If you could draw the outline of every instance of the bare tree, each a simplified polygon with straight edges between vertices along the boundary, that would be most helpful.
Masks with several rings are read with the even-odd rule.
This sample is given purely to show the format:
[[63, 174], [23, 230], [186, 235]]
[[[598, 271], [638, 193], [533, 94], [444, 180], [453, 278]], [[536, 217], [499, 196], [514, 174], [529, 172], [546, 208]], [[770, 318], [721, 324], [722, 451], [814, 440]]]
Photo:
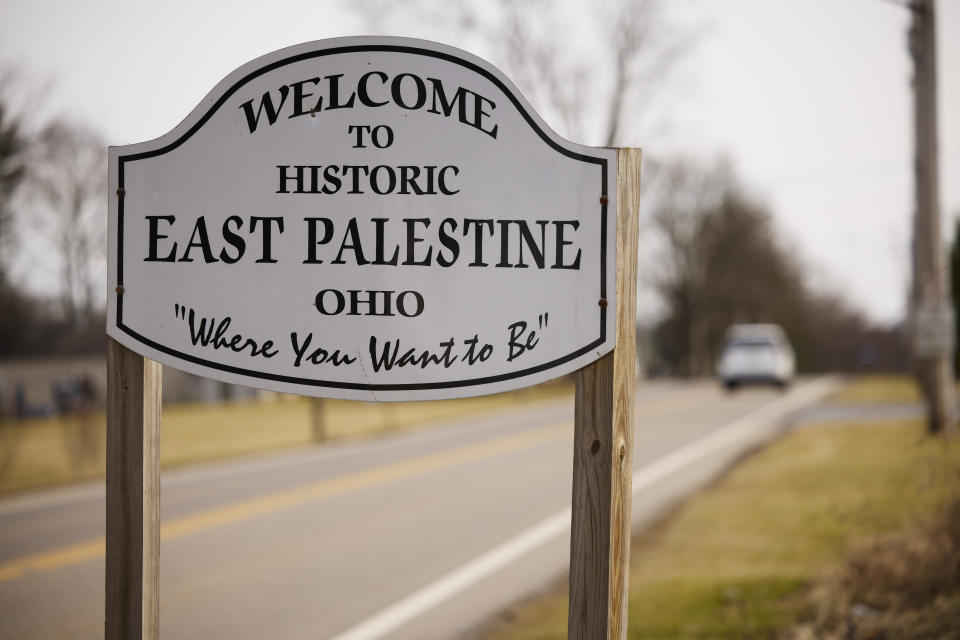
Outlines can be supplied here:
[[22, 337], [24, 329], [30, 324], [31, 302], [15, 284], [15, 279], [10, 276], [9, 271], [16, 246], [15, 200], [26, 175], [25, 140], [22, 121], [10, 106], [7, 93], [10, 81], [10, 74], [0, 69], [0, 354], [7, 354], [13, 345], [23, 342]]
[[104, 205], [106, 187], [105, 146], [97, 135], [85, 128], [57, 119], [42, 128], [30, 145], [28, 181], [31, 193], [30, 224], [49, 238], [55, 248], [56, 260], [60, 274], [60, 299], [63, 313], [72, 326], [80, 326], [87, 321], [97, 305], [97, 297], [94, 292], [94, 256], [103, 254], [106, 239]]
[[614, 146], [620, 143], [623, 134], [630, 135], [629, 124], [640, 120], [644, 102], [638, 94], [641, 87], [648, 98], [659, 89], [659, 85], [668, 74], [670, 68], [692, 43], [694, 35], [681, 33], [669, 26], [661, 14], [662, 6], [655, 0], [615, 0], [608, 9], [613, 17], [611, 37], [607, 38], [608, 54], [613, 63], [613, 75], [609, 89], [609, 112], [604, 124], [606, 146]]
[[24, 152], [25, 142], [20, 121], [15, 117], [6, 101], [2, 90], [7, 77], [0, 72], [0, 278], [5, 276], [6, 261], [14, 241], [14, 208], [12, 204], [14, 196], [25, 174], [25, 165]]
[[708, 214], [719, 207], [728, 185], [726, 171], [720, 167], [705, 170], [687, 162], [678, 161], [660, 167], [653, 182], [657, 191], [646, 196], [654, 202], [651, 221], [654, 232], [661, 238], [663, 243], [653, 283], [666, 307], [667, 317], [660, 332], [665, 358], [690, 374], [701, 373], [706, 365], [707, 339], [706, 333], [707, 301], [705, 294], [709, 278], [708, 258], [701, 252]]
[[[567, 137], [578, 141], [622, 144], [642, 115], [641, 85], [645, 96], [653, 95], [670, 66], [689, 45], [690, 37], [678, 32], [662, 15], [659, 0], [607, 0], [591, 5], [585, 14], [583, 5], [547, 0], [501, 0], [483, 4], [482, 10], [468, 0], [455, 0], [441, 4], [420, 2], [402, 4], [380, 0], [357, 0], [350, 5], [374, 30], [390, 25], [392, 31], [415, 28], [419, 35], [480, 47], [511, 77], [535, 107]], [[578, 42], [575, 36], [586, 31], [585, 42]], [[403, 23], [415, 15], [416, 23]]]
[[785, 326], [791, 336], [803, 334], [803, 312], [807, 294], [797, 261], [775, 236], [770, 213], [761, 205], [747, 197], [724, 163], [702, 168], [690, 162], [676, 162], [663, 167], [655, 182], [657, 190], [652, 219], [653, 227], [663, 241], [659, 270], [654, 283], [668, 310], [660, 332], [667, 359], [692, 376], [709, 374], [726, 326], [738, 322], [776, 322]]
[[801, 267], [801, 262], [775, 233], [771, 212], [748, 195], [724, 162], [704, 167], [688, 160], [676, 160], [658, 167], [649, 183], [652, 200], [651, 232], [662, 240], [653, 265], [656, 270], [653, 282], [667, 309], [655, 333], [660, 358], [677, 374], [710, 375], [727, 326], [736, 323], [773, 322], [784, 326], [796, 349], [799, 367], [807, 371], [853, 371], [864, 367], [894, 369], [903, 365], [895, 330], [874, 328], [845, 297], [814, 286]]

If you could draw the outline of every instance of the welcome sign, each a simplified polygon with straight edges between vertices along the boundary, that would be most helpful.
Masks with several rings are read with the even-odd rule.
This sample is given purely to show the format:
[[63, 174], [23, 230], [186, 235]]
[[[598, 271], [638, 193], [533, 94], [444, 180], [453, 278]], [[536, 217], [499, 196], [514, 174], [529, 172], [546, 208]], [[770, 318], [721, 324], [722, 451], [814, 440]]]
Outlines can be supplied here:
[[614, 348], [616, 150], [584, 147], [559, 138], [541, 119], [504, 75], [481, 59], [454, 48], [420, 40], [358, 37], [312, 42], [271, 53], [241, 67], [217, 85], [177, 128], [155, 141], [110, 149], [109, 274], [108, 334], [133, 351], [163, 363], [207, 377], [302, 395], [372, 400], [402, 400], [462, 397], [525, 387], [581, 368]]

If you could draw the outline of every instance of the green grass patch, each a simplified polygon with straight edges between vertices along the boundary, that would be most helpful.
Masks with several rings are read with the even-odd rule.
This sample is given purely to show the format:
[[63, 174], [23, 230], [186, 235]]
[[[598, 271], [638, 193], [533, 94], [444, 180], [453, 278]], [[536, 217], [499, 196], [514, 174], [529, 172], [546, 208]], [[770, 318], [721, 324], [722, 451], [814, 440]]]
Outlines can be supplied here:
[[[239, 401], [227, 404], [180, 404], [163, 407], [161, 427], [161, 463], [164, 468], [309, 445], [314, 442], [312, 423], [313, 400], [295, 396], [276, 395], [271, 401]], [[0, 494], [103, 477], [105, 444], [105, 416], [100, 411], [82, 419], [73, 416], [0, 423]], [[569, 396], [573, 393], [572, 381], [560, 380], [516, 391], [467, 399], [422, 402], [380, 403], [334, 400], [321, 400], [326, 441], [372, 437], [386, 433], [430, 427], [442, 422]]]
[[630, 627], [630, 637], [639, 639], [672, 638], [723, 638], [768, 637], [789, 622], [791, 613], [788, 598], [803, 589], [805, 582], [801, 579], [778, 577], [722, 581], [670, 580], [644, 583], [631, 592], [630, 615], [639, 621]]
[[[928, 517], [957, 492], [960, 481], [960, 445], [926, 437], [919, 421], [879, 424], [834, 424], [798, 429], [753, 455], [665, 519], [635, 538], [631, 554], [629, 638], [771, 638], [804, 614], [807, 607], [803, 595], [808, 584], [860, 542], [871, 537], [907, 528]], [[493, 628], [489, 638], [545, 639], [566, 637], [566, 585], [544, 599], [514, 612]]]

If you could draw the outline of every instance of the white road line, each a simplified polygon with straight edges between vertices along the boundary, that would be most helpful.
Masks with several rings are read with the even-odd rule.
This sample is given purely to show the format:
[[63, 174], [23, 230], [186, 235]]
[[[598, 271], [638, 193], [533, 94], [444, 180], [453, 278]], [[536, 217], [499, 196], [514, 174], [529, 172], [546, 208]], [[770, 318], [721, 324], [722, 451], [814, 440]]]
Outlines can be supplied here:
[[831, 377], [824, 377], [811, 382], [801, 388], [758, 409], [732, 422], [711, 434], [686, 446], [635, 472], [632, 480], [634, 494], [675, 472], [732, 444], [749, 436], [761, 433], [765, 428], [772, 429], [776, 427], [776, 422], [798, 408], [820, 399], [839, 385], [839, 379]]
[[[517, 535], [336, 636], [330, 640], [375, 640], [384, 637], [421, 614], [470, 587], [551, 539], [568, 531], [570, 527], [571, 510], [568, 506]], [[765, 431], [776, 427], [777, 421], [796, 409], [821, 398], [839, 385], [839, 379], [828, 377], [815, 380], [723, 427], [717, 431], [678, 450], [656, 462], [634, 472], [632, 490], [634, 494], [668, 477], [677, 471], [751, 435], [759, 435]]]
[[444, 601], [511, 563], [528, 552], [569, 529], [570, 525], [571, 509], [567, 508], [551, 516], [525, 531], [385, 609], [363, 622], [336, 636], [335, 640], [370, 640], [384, 637], [421, 613]]

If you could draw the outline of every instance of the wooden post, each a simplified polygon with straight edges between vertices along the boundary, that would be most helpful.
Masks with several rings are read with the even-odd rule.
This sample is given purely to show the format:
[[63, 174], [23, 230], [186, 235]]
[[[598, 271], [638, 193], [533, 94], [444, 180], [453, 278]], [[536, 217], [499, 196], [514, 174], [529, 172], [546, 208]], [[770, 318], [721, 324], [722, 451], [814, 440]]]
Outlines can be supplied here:
[[[911, 305], [915, 316], [919, 307], [947, 309], [950, 305], [940, 229], [937, 98], [936, 21], [934, 0], [914, 0], [908, 5], [912, 15], [908, 44], [914, 67], [915, 200]], [[927, 401], [929, 432], [953, 433], [955, 420], [955, 398], [952, 350], [945, 348], [936, 355], [924, 355], [918, 358], [917, 366], [921, 384]]]
[[614, 352], [577, 372], [576, 392], [568, 633], [570, 639], [594, 639], [620, 640], [626, 637], [627, 617], [632, 483], [636, 341], [635, 323], [637, 267], [638, 206], [641, 153], [639, 149], [619, 149], [617, 181], [616, 288], [616, 340]]
[[158, 599], [160, 459], [161, 365], [136, 354], [108, 337], [107, 451], [106, 466], [106, 564], [105, 636], [108, 640], [136, 638], [153, 639], [158, 637], [159, 610]]
[[325, 442], [328, 438], [326, 426], [325, 403], [324, 398], [309, 398], [312, 441], [316, 443]]

